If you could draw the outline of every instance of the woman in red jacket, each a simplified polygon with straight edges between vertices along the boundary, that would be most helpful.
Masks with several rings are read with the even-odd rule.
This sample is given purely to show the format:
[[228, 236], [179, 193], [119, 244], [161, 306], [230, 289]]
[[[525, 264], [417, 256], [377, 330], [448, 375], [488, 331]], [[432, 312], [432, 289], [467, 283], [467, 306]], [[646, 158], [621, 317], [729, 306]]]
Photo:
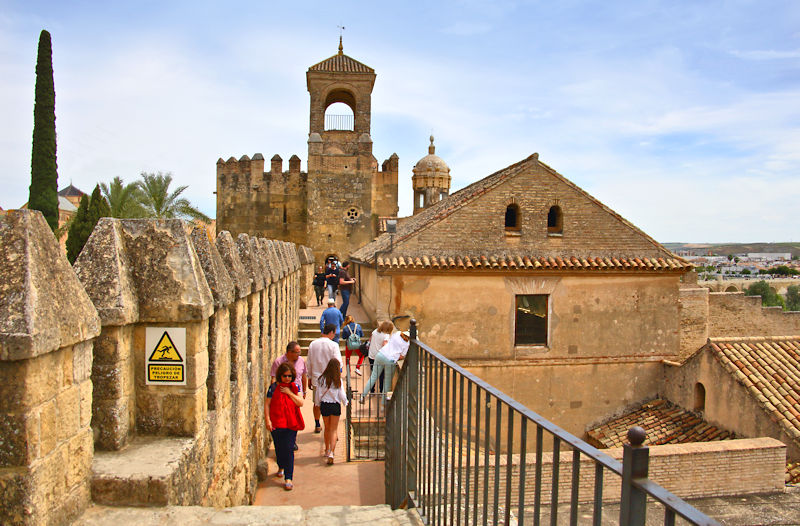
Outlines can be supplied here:
[[276, 382], [269, 386], [265, 406], [265, 419], [267, 429], [271, 431], [279, 470], [277, 475], [285, 478], [284, 489], [289, 490], [293, 489], [294, 448], [297, 432], [304, 429], [304, 423], [300, 409], [303, 404], [303, 399], [298, 393], [298, 388], [294, 382], [295, 372], [289, 363], [281, 363], [276, 372]]

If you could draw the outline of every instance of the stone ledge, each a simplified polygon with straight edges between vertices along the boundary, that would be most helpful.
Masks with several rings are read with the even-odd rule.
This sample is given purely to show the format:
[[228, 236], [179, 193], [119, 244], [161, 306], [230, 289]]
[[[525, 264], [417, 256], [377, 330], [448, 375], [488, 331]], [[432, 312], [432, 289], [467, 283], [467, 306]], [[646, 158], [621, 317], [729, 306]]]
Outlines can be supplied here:
[[180, 524], [186, 526], [220, 526], [287, 525], [300, 526], [321, 524], [328, 525], [341, 524], [345, 525], [366, 524], [373, 526], [419, 526], [423, 524], [416, 510], [393, 510], [387, 505], [375, 506], [331, 506], [317, 507], [304, 510], [299, 506], [241, 506], [218, 510], [213, 508], [194, 506], [173, 506], [162, 508], [117, 508], [101, 506], [94, 506], [73, 524], [81, 526], [105, 526], [109, 524], [135, 524], [139, 526], [161, 526], [165, 524]]
[[189, 470], [189, 464], [194, 454], [196, 443], [194, 438], [150, 437], [135, 437], [126, 448], [120, 451], [96, 451], [92, 466], [92, 479], [91, 483], [92, 499], [95, 503], [121, 506], [161, 506], [177, 504], [182, 490], [178, 485], [192, 484], [192, 480], [181, 480]]

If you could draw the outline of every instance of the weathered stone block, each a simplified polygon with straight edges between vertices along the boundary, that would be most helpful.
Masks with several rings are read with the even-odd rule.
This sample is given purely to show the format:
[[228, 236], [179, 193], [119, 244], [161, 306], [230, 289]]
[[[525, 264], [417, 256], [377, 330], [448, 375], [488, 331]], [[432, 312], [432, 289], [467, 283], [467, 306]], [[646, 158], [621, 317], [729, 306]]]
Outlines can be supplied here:
[[132, 339], [131, 328], [128, 326], [104, 326], [100, 336], [94, 340], [93, 360], [94, 364], [113, 365], [130, 360], [132, 349]]
[[114, 400], [95, 400], [93, 404], [92, 427], [95, 434], [95, 442], [98, 449], [111, 450], [118, 450], [127, 443], [131, 422], [131, 415], [132, 409], [129, 405], [128, 399], [116, 399]]
[[80, 427], [80, 389], [76, 384], [60, 393], [55, 399], [56, 413], [56, 421], [57, 437], [58, 441], [63, 441], [68, 440], [77, 434]]
[[0, 467], [27, 466], [37, 458], [40, 439], [39, 433], [40, 421], [37, 411], [23, 414], [0, 413]]
[[49, 455], [56, 445], [58, 437], [57, 433], [58, 431], [57, 410], [55, 400], [51, 400], [42, 405], [39, 412], [40, 428], [39, 456], [42, 457]]
[[191, 393], [166, 395], [163, 400], [163, 429], [172, 436], [193, 436], [205, 422], [206, 416], [206, 390], [204, 386]]
[[64, 349], [30, 359], [2, 363], [4, 367], [0, 367], [0, 411], [17, 412], [25, 412], [56, 396], [63, 386], [63, 362], [65, 354]]
[[12, 210], [0, 217], [0, 360], [17, 360], [45, 354], [95, 337], [100, 331], [100, 321], [96, 311], [40, 212], [28, 210]]
[[94, 451], [93, 439], [91, 429], [88, 428], [81, 431], [70, 440], [67, 445], [67, 452], [68, 464], [66, 474], [66, 486], [68, 491], [72, 491], [76, 486], [87, 484], [88, 488], [88, 483]]
[[80, 399], [79, 403], [80, 407], [80, 412], [79, 416], [81, 428], [86, 427], [91, 425], [92, 415], [93, 389], [93, 383], [87, 380], [82, 382], [78, 385], [80, 392]]

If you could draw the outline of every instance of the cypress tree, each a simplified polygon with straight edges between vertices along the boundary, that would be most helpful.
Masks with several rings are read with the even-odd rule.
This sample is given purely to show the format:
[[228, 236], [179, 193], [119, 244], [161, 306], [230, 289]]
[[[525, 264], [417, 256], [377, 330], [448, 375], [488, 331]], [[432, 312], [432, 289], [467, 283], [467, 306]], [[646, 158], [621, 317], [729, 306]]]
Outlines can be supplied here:
[[70, 263], [74, 263], [97, 223], [101, 217], [110, 217], [110, 208], [106, 200], [102, 195], [98, 184], [88, 199], [86, 195], [82, 196], [78, 210], [70, 226], [68, 237], [66, 242], [67, 256]]
[[70, 263], [74, 263], [88, 238], [93, 228], [89, 215], [89, 199], [86, 195], [82, 195], [79, 206], [70, 226], [66, 244], [67, 256]]
[[29, 209], [40, 210], [53, 231], [58, 227], [58, 208], [55, 117], [55, 96], [53, 75], [51, 37], [48, 31], [42, 30], [39, 41], [36, 74], [33, 136], [31, 170], [31, 180], [28, 203]]

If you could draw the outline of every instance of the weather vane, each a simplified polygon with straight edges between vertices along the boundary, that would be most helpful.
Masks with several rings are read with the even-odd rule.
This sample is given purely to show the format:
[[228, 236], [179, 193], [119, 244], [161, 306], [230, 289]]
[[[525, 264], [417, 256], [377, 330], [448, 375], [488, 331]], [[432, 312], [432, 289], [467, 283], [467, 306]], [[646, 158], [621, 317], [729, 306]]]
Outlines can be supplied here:
[[342, 37], [343, 33], [344, 30], [346, 29], [345, 26], [341, 25], [337, 25], [340, 31], [340, 38]]

